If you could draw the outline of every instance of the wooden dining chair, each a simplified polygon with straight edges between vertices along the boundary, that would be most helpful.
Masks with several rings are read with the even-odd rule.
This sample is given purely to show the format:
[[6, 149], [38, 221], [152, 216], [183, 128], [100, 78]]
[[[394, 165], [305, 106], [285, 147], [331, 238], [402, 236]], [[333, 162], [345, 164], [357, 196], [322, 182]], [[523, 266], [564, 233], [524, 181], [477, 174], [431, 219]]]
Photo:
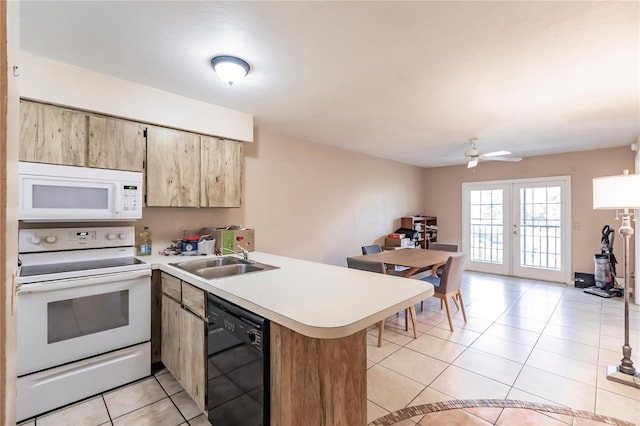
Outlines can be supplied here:
[[[369, 245], [367, 246], [361, 246], [363, 256], [364, 255], [378, 253], [383, 251], [381, 245]], [[388, 266], [390, 265], [385, 265], [386, 272], [388, 275], [392, 275], [401, 276], [404, 268], [399, 269], [394, 265]]]
[[[454, 252], [458, 251], [458, 244], [449, 244], [430, 242], [428, 246], [428, 250], [436, 250]], [[441, 277], [442, 273], [446, 262], [442, 262], [433, 266], [431, 269], [431, 275]], [[454, 297], [453, 301], [457, 309], [459, 309], [456, 299]], [[424, 302], [421, 302], [421, 313], [424, 309]], [[442, 300], [441, 302], [441, 310], [442, 308]]]
[[[363, 260], [347, 257], [347, 264], [349, 268], [362, 270], [372, 272], [386, 274], [386, 268], [384, 262], [376, 262]], [[405, 309], [405, 330], [408, 331], [408, 316], [410, 313], [412, 322], [414, 338], [417, 338], [417, 324], [415, 308], [412, 304], [411, 306]], [[378, 343], [378, 347], [381, 347], [383, 338], [385, 319], [382, 319], [379, 324]]]
[[361, 247], [363, 256], [364, 255], [383, 252], [382, 251], [382, 247], [379, 245], [366, 245], [368, 246], [363, 246]]
[[443, 303], [446, 309], [450, 330], [454, 331], [450, 306], [447, 298], [451, 297], [457, 302], [456, 305], [462, 313], [464, 321], [467, 322], [463, 299], [460, 289], [465, 257], [465, 253], [455, 253], [449, 257], [445, 265], [441, 276], [430, 276], [420, 279], [434, 285], [435, 289], [434, 296], [441, 300], [441, 309]]

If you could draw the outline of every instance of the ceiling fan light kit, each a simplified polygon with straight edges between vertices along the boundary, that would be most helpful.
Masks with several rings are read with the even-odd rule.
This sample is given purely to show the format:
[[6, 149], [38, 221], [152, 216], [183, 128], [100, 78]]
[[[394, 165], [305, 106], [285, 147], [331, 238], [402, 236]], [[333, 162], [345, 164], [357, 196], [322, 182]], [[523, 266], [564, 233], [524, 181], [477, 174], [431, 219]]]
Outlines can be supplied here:
[[477, 148], [478, 142], [479, 142], [477, 138], [471, 138], [470, 142], [472, 149], [466, 152], [465, 155], [468, 159], [467, 168], [473, 168], [477, 166], [479, 160], [498, 161], [518, 162], [523, 159], [519, 157], [506, 157], [511, 154], [511, 152], [502, 150], [487, 153], [483, 153]]

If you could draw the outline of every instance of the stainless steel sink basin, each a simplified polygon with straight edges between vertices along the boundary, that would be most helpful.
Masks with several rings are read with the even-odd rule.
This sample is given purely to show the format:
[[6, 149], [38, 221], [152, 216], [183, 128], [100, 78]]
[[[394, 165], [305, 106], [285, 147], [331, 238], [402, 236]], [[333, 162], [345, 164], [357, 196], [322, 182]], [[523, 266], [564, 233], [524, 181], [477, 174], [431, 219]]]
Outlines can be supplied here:
[[217, 258], [212, 258], [193, 260], [186, 261], [175, 263], [171, 263], [171, 265], [190, 272], [200, 269], [207, 268], [224, 266], [229, 265], [234, 265], [239, 264], [245, 261], [234, 257], [219, 257]]
[[205, 279], [211, 279], [222, 278], [237, 275], [257, 272], [279, 268], [275, 266], [239, 259], [234, 257], [221, 257], [219, 258], [214, 258], [194, 260], [174, 263], [170, 263], [170, 265], [191, 273]]

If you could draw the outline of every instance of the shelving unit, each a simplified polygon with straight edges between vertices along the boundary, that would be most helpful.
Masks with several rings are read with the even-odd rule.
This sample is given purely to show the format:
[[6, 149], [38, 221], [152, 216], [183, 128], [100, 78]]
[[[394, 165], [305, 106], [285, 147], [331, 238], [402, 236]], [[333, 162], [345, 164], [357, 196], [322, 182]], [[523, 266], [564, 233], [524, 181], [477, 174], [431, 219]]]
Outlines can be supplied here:
[[[419, 232], [418, 245], [424, 249], [428, 248], [428, 242], [437, 242], [437, 217], [429, 216], [413, 216], [409, 217], [401, 217], [401, 227], [413, 229]], [[435, 229], [430, 227], [436, 227]]]

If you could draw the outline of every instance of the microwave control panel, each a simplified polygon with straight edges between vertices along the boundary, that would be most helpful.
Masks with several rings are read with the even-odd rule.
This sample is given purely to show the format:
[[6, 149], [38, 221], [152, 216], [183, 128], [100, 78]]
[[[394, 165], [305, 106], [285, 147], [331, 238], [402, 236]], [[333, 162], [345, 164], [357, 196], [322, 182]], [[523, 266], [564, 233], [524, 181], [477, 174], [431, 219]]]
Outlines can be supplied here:
[[141, 189], [139, 185], [131, 184], [124, 184], [122, 191], [122, 204], [124, 212], [136, 212], [140, 209], [141, 199]]

